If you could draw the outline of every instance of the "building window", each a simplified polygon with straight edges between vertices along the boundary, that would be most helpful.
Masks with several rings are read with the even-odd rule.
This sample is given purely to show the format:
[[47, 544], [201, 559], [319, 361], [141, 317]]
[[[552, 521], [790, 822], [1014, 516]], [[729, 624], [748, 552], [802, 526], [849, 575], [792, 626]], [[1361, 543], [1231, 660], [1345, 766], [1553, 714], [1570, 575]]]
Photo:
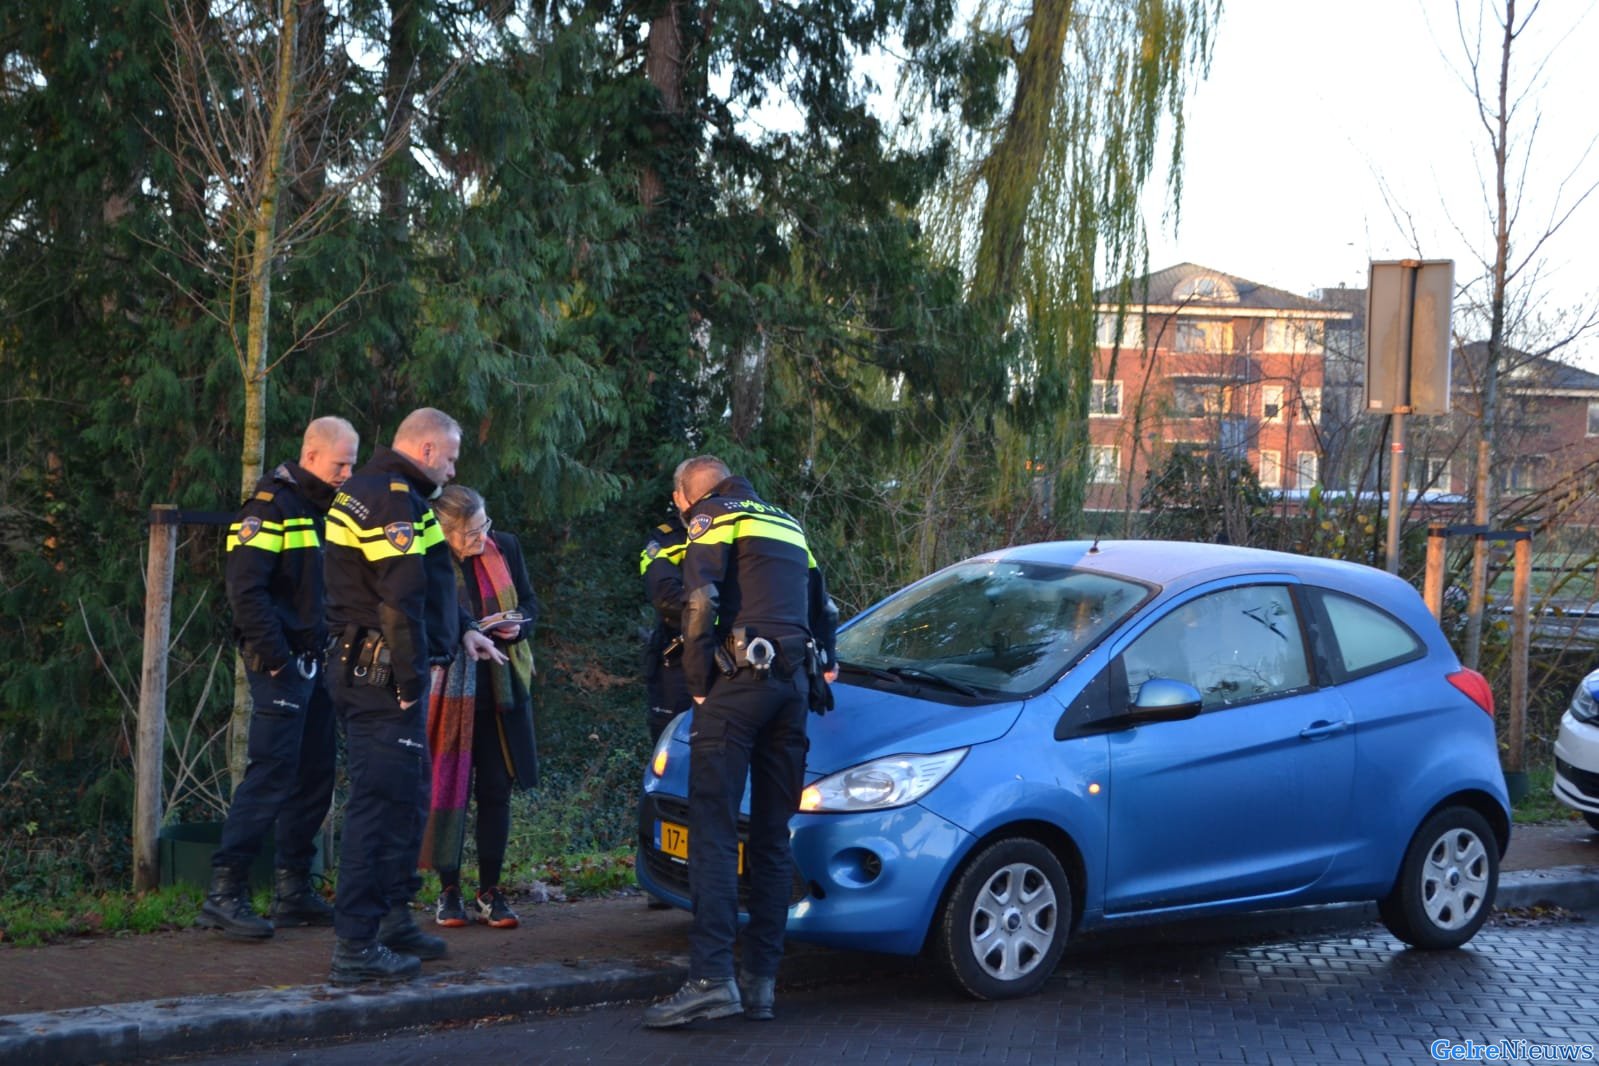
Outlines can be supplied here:
[[1280, 422], [1282, 417], [1283, 397], [1283, 387], [1279, 385], [1267, 385], [1262, 387], [1262, 420], [1266, 422]]
[[1117, 417], [1121, 416], [1122, 392], [1122, 382], [1099, 379], [1092, 382], [1089, 409], [1090, 417]]
[[1232, 351], [1232, 322], [1189, 320], [1179, 320], [1176, 329], [1176, 351], [1186, 352], [1217, 353]]
[[1120, 447], [1115, 445], [1090, 445], [1090, 481], [1097, 484], [1116, 483], [1121, 480], [1120, 467]]
[[1308, 489], [1319, 482], [1319, 454], [1313, 451], [1299, 451], [1296, 457], [1296, 475], [1295, 487], [1301, 489]]
[[1225, 410], [1226, 392], [1223, 386], [1213, 383], [1178, 379], [1173, 382], [1173, 416], [1181, 418], [1200, 418], [1217, 416]]
[[1502, 490], [1511, 493], [1528, 493], [1537, 491], [1541, 486], [1539, 476], [1545, 457], [1538, 455], [1520, 457], [1497, 469]]
[[1599, 436], [1599, 401], [1589, 401], [1587, 409], [1587, 436]]
[[1238, 302], [1237, 289], [1227, 279], [1214, 275], [1201, 274], [1184, 279], [1173, 289], [1173, 299], [1178, 302], [1199, 301]]
[[1261, 487], [1275, 489], [1281, 487], [1282, 481], [1281, 452], [1276, 450], [1268, 450], [1262, 449], [1259, 454], [1258, 474]]
[[1266, 323], [1263, 346], [1265, 351], [1298, 354], [1321, 354], [1324, 349], [1325, 323], [1319, 320], [1273, 319]]
[[1114, 311], [1109, 311], [1098, 314], [1096, 326], [1096, 338], [1098, 346], [1103, 348], [1140, 349], [1144, 343], [1142, 316], [1130, 313], [1121, 318], [1119, 345], [1117, 335], [1118, 317]]
[[1318, 387], [1300, 387], [1299, 392], [1300, 416], [1306, 423], [1317, 424], [1320, 420], [1322, 401], [1322, 389]]
[[1410, 470], [1410, 486], [1417, 491], [1450, 492], [1452, 487], [1450, 464], [1448, 459], [1425, 457], [1412, 459]]

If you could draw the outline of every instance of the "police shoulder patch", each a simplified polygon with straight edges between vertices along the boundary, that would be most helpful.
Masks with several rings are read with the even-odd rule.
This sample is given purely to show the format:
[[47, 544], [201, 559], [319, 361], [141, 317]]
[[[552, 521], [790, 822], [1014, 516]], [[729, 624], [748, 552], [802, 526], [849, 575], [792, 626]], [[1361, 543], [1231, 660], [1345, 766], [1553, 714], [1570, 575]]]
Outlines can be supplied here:
[[395, 478], [390, 480], [389, 486], [390, 492], [408, 492], [410, 487], [408, 483], [402, 479]]
[[268, 502], [274, 498], [275, 494], [273, 491], [266, 490], [256, 491], [252, 497], [253, 500]]
[[710, 527], [713, 520], [710, 514], [700, 514], [695, 516], [688, 525], [687, 530], [689, 538], [696, 539], [703, 535]]
[[241, 519], [237, 536], [239, 544], [247, 543], [259, 532], [262, 522], [258, 516], [249, 516]]
[[412, 522], [394, 522], [385, 526], [383, 531], [386, 540], [399, 550], [403, 552], [409, 549], [415, 538], [414, 528]]
[[651, 540], [646, 546], [644, 550], [645, 554], [648, 558], [653, 559], [659, 554], [661, 547], [657, 541]]
[[666, 523], [662, 523], [657, 526], [659, 532], [669, 534], [672, 532], [672, 526]]

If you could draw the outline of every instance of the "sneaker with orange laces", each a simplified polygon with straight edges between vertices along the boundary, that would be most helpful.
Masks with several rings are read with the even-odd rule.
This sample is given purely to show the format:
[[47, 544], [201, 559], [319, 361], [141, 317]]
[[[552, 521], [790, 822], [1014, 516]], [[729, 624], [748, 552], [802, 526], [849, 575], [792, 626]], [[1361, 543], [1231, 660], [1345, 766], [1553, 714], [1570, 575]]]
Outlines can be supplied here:
[[507, 929], [516, 928], [519, 924], [519, 918], [508, 902], [498, 885], [479, 892], [474, 902], [476, 920], [495, 928]]

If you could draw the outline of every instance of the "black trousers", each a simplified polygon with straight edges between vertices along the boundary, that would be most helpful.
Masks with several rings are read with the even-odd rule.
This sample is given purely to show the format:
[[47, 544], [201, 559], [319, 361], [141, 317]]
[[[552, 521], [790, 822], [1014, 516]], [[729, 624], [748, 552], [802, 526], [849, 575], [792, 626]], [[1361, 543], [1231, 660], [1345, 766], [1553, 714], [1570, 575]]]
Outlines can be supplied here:
[[[514, 783], [500, 735], [499, 712], [496, 707], [490, 680], [485, 669], [479, 676], [479, 688], [474, 707], [472, 766], [472, 791], [477, 806], [475, 836], [481, 888], [491, 888], [498, 884], [508, 843], [510, 824], [510, 806]], [[439, 866], [438, 873], [443, 885], [458, 884], [462, 856], [458, 853], [449, 867]]]
[[425, 724], [427, 689], [413, 706], [402, 710], [393, 688], [369, 685], [336, 667], [329, 685], [335, 707], [345, 730], [349, 795], [346, 803], [335, 906], [335, 932], [339, 938], [365, 940], [375, 937], [380, 920], [393, 905], [412, 901], [421, 884], [416, 865], [430, 797], [431, 779]]
[[693, 907], [690, 961], [691, 978], [721, 980], [734, 976], [733, 951], [738, 915], [738, 814], [747, 779], [750, 791], [749, 831], [745, 855], [749, 887], [748, 920], [743, 955], [744, 969], [757, 976], [775, 976], [781, 958], [792, 872], [788, 823], [798, 808], [806, 755], [807, 679], [802, 669], [783, 680], [774, 673], [762, 681], [747, 667], [730, 678], [718, 678], [705, 702], [695, 708], [692, 727], [689, 796], [690, 891]]
[[263, 671], [246, 671], [253, 704], [247, 744], [247, 763], [243, 778], [235, 792], [212, 863], [214, 869], [229, 869], [243, 875], [259, 852], [269, 832], [273, 834], [275, 867], [300, 873], [309, 872], [315, 855], [315, 837], [328, 811], [334, 783], [336, 751], [332, 703], [322, 678], [306, 679], [292, 662], [274, 677]]

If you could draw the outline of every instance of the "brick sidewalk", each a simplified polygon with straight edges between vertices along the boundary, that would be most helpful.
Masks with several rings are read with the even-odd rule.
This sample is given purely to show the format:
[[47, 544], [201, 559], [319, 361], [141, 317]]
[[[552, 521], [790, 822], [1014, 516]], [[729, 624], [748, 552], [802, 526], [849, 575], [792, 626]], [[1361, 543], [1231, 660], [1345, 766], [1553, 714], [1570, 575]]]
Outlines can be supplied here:
[[[264, 942], [231, 942], [209, 931], [190, 930], [138, 936], [92, 937], [36, 948], [0, 946], [0, 1016], [81, 1007], [325, 983], [332, 947], [331, 930], [292, 929]], [[679, 963], [686, 954], [689, 916], [681, 911], [648, 910], [643, 896], [637, 894], [569, 903], [517, 904], [523, 925], [511, 932], [475, 926], [457, 930], [439, 930], [420, 912], [418, 916], [428, 930], [445, 936], [452, 950], [448, 958], [424, 964], [424, 976], [480, 972], [502, 967], [623, 961], [645, 968]], [[1507, 872], [1590, 866], [1599, 878], [1599, 835], [1579, 821], [1553, 825], [1516, 827], [1502, 869]]]

